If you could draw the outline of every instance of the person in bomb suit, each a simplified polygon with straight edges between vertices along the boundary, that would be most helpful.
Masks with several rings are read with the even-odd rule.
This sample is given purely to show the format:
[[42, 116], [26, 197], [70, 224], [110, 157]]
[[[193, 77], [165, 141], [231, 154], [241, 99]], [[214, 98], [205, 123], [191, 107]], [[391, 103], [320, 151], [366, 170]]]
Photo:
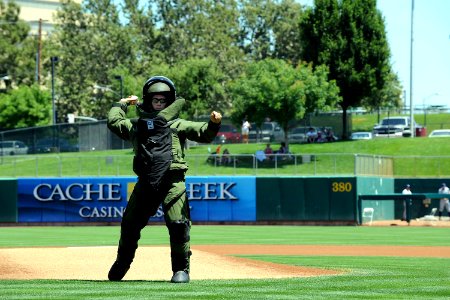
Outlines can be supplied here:
[[186, 100], [176, 96], [176, 88], [171, 80], [163, 76], [155, 76], [148, 79], [143, 86], [143, 101], [136, 104], [139, 119], [126, 119], [128, 105], [133, 105], [137, 100], [136, 95], [121, 99], [118, 103], [114, 103], [108, 114], [107, 127], [122, 139], [132, 142], [134, 152], [133, 169], [138, 177], [137, 182], [128, 203], [121, 222], [121, 230], [116, 259], [108, 274], [109, 281], [118, 281], [122, 279], [130, 267], [135, 255], [141, 230], [147, 225], [149, 218], [157, 212], [158, 207], [162, 204], [165, 221], [170, 236], [171, 258], [173, 275], [170, 281], [176, 283], [189, 283], [190, 259], [190, 231], [191, 223], [188, 199], [186, 195], [185, 178], [188, 166], [184, 158], [184, 152], [186, 139], [204, 143], [211, 143], [219, 130], [222, 117], [220, 113], [212, 110], [209, 122], [194, 122], [178, 118]]

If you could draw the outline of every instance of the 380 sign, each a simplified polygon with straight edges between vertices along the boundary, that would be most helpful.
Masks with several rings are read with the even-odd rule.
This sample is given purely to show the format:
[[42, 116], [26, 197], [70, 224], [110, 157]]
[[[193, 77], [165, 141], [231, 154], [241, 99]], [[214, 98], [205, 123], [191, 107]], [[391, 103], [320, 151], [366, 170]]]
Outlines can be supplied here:
[[332, 182], [332, 192], [351, 192], [352, 190], [352, 183], [348, 182]]

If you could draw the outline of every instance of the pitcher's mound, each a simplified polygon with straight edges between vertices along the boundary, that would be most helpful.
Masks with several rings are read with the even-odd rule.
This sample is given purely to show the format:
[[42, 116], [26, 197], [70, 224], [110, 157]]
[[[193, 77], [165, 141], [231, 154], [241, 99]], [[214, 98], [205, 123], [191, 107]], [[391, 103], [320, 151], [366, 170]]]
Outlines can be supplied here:
[[[67, 279], [90, 280], [107, 280], [107, 274], [116, 256], [117, 247], [80, 247], [58, 248], [8, 248], [0, 249], [0, 279]], [[251, 279], [301, 277], [338, 274], [340, 272], [321, 269], [284, 265], [227, 256], [194, 249], [191, 259], [191, 280], [210, 279]], [[140, 247], [137, 251], [135, 259], [124, 280], [137, 280], [168, 281], [172, 276], [169, 247]]]

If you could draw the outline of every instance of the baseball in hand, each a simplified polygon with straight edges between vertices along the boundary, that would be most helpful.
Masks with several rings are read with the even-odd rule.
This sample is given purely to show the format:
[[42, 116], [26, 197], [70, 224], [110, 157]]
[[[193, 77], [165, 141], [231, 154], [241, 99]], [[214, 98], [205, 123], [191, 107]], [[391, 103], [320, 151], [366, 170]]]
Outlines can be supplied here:
[[210, 115], [210, 119], [212, 122], [217, 124], [221, 122], [222, 117], [221, 113], [214, 111], [212, 111]]
[[138, 97], [134, 95], [132, 95], [126, 98], [123, 98], [118, 102], [123, 103], [124, 103], [128, 105], [135, 105], [137, 103], [138, 99]]

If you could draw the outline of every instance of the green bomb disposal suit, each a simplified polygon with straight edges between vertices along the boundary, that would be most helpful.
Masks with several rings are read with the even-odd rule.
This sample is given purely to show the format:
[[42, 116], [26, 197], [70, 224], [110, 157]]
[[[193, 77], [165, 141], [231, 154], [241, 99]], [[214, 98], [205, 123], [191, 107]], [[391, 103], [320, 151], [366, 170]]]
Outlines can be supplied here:
[[[179, 114], [185, 103], [184, 99], [178, 98], [163, 110], [159, 111], [147, 112], [137, 107], [139, 118], [151, 119], [159, 116], [164, 118], [170, 126], [172, 141], [172, 164], [157, 187], [149, 184], [147, 180], [138, 174], [138, 180], [127, 205], [121, 224], [121, 235], [119, 243], [117, 260], [129, 266], [133, 260], [140, 236], [140, 232], [147, 224], [150, 217], [156, 214], [158, 207], [162, 204], [165, 221], [170, 237], [172, 272], [183, 271], [189, 273], [190, 263], [190, 216], [188, 200], [186, 195], [185, 180], [185, 174], [188, 169], [188, 165], [184, 159], [184, 151], [186, 139], [203, 143], [210, 143], [218, 132], [220, 125], [212, 122], [196, 122], [178, 119]], [[108, 128], [122, 139], [131, 142], [136, 156], [139, 145], [139, 139], [135, 120], [126, 119], [127, 105], [115, 102], [108, 115]]]

